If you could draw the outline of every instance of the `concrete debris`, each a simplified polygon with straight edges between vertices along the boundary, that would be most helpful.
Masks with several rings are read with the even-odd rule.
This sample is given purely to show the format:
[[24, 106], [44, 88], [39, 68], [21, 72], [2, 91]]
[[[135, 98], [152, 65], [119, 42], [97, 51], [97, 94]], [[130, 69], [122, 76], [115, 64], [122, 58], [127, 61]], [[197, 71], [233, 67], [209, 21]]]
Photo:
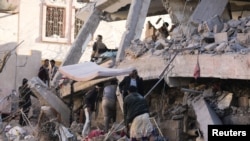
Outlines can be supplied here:
[[239, 102], [238, 100], [239, 106], [240, 107], [247, 109], [248, 109], [249, 105], [249, 97], [247, 96], [243, 96], [239, 97]]
[[196, 96], [196, 99], [192, 101], [192, 107], [193, 107], [197, 117], [197, 122], [199, 123], [200, 127], [201, 130], [205, 141], [209, 140], [208, 139], [208, 135], [207, 130], [208, 132], [208, 126], [206, 125], [221, 125], [222, 123], [222, 122], [215, 112], [212, 109], [209, 105], [204, 99], [204, 98], [201, 97], [197, 98]]
[[136, 58], [140, 56], [147, 50], [146, 47], [143, 42], [137, 39], [138, 40], [133, 40], [129, 48], [128, 47], [125, 51], [126, 56], [128, 54], [134, 58]]
[[207, 28], [207, 31], [212, 31], [210, 32], [214, 31], [212, 32], [217, 33], [221, 32], [222, 28], [223, 30], [223, 23], [221, 19], [218, 15], [215, 15], [215, 16], [210, 19], [209, 19], [204, 23], [206, 28]]
[[[244, 18], [237, 20], [233, 19], [225, 22], [220, 18], [221, 17], [217, 15], [212, 18], [204, 22], [199, 24], [196, 31], [198, 31], [191, 34], [193, 36], [189, 37], [181, 36], [181, 31], [178, 30], [178, 28], [175, 29], [170, 33], [171, 39], [165, 38], [161, 38], [155, 41], [151, 38], [147, 38], [143, 41], [136, 40], [132, 42], [130, 46], [125, 51], [127, 55], [136, 58], [140, 56], [144, 53], [148, 51], [161, 50], [172, 51], [178, 49], [184, 49], [195, 46], [199, 48], [191, 49], [187, 51], [182, 50], [182, 54], [198, 54], [194, 51], [198, 49], [200, 53], [205, 54], [212, 54], [233, 53], [237, 53], [246, 54], [249, 52], [250, 44], [250, 30], [249, 25], [250, 17]], [[155, 55], [160, 55], [156, 53]]]
[[233, 97], [233, 93], [229, 93], [225, 92], [219, 97], [218, 96], [217, 102], [218, 100], [218, 104], [217, 104], [219, 109], [223, 110], [229, 108]]
[[215, 42], [219, 44], [222, 42], [227, 42], [228, 41], [228, 37], [227, 32], [220, 32], [222, 33], [218, 33], [214, 34]]
[[26, 133], [26, 131], [22, 128], [20, 126], [16, 126], [12, 128], [6, 133], [6, 135], [8, 139], [8, 140], [13, 141], [11, 140], [16, 140], [17, 138], [20, 139], [24, 137]]
[[202, 94], [204, 98], [211, 97], [214, 95], [213, 89], [211, 88], [204, 90]]
[[44, 105], [48, 105], [49, 106], [53, 109], [59, 114], [62, 121], [66, 126], [69, 126], [70, 118], [70, 110], [69, 108], [60, 98], [55, 95], [53, 91], [48, 88], [38, 77], [33, 77], [30, 81], [30, 87], [31, 89], [39, 99]]

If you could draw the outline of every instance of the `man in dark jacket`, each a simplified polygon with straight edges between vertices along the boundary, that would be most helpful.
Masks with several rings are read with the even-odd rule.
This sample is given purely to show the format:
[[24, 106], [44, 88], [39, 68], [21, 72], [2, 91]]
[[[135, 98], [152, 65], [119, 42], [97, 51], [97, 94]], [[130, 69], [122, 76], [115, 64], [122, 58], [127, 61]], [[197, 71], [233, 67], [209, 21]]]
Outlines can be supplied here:
[[45, 84], [49, 86], [50, 79], [49, 78], [49, 61], [50, 60], [46, 59], [45, 58], [44, 63], [39, 69], [38, 76]]
[[129, 75], [130, 76], [125, 76], [123, 80], [119, 83], [119, 88], [120, 92], [123, 96], [124, 99], [128, 94], [128, 90], [130, 86], [135, 86], [137, 88], [137, 92], [141, 94], [142, 95], [144, 95], [143, 84], [143, 80], [138, 74], [137, 70], [136, 69], [132, 71]]
[[[137, 90], [135, 86], [130, 86], [128, 91], [129, 93], [130, 94], [126, 97], [125, 97], [123, 106], [124, 114], [124, 122], [126, 126], [126, 127], [130, 129], [130, 135], [131, 141], [136, 141], [139, 139], [146, 140], [148, 141], [150, 137], [153, 130], [153, 127], [150, 121], [149, 116], [149, 110], [146, 99], [140, 94], [135, 90]], [[130, 126], [128, 125], [131, 124]]]
[[[25, 78], [23, 78], [22, 82], [22, 86], [20, 86], [18, 90], [19, 90], [19, 108], [22, 109], [25, 114], [26, 117], [28, 117], [28, 112], [29, 114], [30, 107], [32, 103], [31, 104], [31, 99], [30, 97], [31, 95], [35, 97], [36, 97], [33, 92], [32, 92], [28, 86], [28, 80]], [[23, 118], [23, 116], [24, 115], [20, 114], [19, 124], [22, 126], [25, 126], [26, 124], [26, 123]]]

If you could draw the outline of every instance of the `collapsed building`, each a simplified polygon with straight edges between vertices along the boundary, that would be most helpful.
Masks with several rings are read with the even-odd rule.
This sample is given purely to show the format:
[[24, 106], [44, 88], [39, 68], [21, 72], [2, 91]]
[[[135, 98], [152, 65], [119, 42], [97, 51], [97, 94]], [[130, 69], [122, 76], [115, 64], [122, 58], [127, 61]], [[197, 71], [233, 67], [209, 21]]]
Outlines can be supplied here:
[[[199, 1], [161, 1], [164, 8], [171, 16], [172, 22], [176, 27], [170, 34], [170, 39], [165, 39], [157, 45], [151, 38], [152, 32], [150, 27], [147, 38], [141, 42], [139, 38], [144, 21], [151, 1], [146, 1], [142, 2], [138, 1], [98, 1], [94, 7], [91, 2], [87, 7], [87, 11], [84, 7], [79, 15], [84, 21], [84, 25], [69, 53], [61, 67], [71, 65], [77, 64], [81, 55], [82, 55], [80, 46], [87, 43], [89, 38], [94, 32], [100, 20], [111, 20], [116, 16], [123, 17], [117, 12], [120, 7], [130, 8], [127, 18], [127, 30], [124, 34], [116, 59], [115, 65], [108, 66], [114, 68], [126, 68], [133, 66], [137, 68], [140, 76], [144, 78], [145, 84], [146, 98], [148, 99], [150, 107], [151, 115], [155, 119], [155, 123], [159, 128], [161, 133], [171, 141], [182, 140], [207, 140], [207, 125], [228, 124], [249, 124], [249, 90], [248, 86], [249, 68], [249, 55], [248, 55], [250, 43], [249, 36], [250, 20], [250, 16], [242, 16], [238, 19], [233, 19], [229, 7], [237, 2], [224, 0], [219, 2], [215, 1], [212, 2], [207, 0]], [[60, 90], [59, 94], [60, 98], [51, 96], [55, 92], [46, 88], [39, 80], [35, 79], [31, 80], [31, 85], [36, 94], [61, 115], [64, 125], [69, 126], [71, 112], [79, 113], [74, 117], [80, 119], [81, 99], [85, 90], [98, 83], [113, 79], [113, 77], [109, 77], [85, 82], [66, 83]], [[54, 81], [56, 85], [58, 79], [62, 77], [59, 71]], [[118, 120], [122, 120], [122, 110], [119, 110], [118, 116]], [[102, 120], [101, 116], [97, 117], [96, 125], [100, 124]], [[120, 80], [122, 76], [116, 76]], [[67, 107], [65, 103], [69, 103]]]

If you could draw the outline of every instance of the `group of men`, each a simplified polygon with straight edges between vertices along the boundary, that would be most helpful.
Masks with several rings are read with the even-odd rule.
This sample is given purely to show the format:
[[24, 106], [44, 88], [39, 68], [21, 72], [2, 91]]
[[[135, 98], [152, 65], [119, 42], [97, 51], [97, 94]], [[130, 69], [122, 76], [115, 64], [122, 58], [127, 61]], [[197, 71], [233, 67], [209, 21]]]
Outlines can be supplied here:
[[58, 69], [58, 68], [55, 64], [55, 60], [52, 59], [52, 60], [45, 59], [43, 64], [39, 69], [38, 76], [46, 85], [50, 86], [50, 81], [52, 81]]
[[[91, 123], [91, 115], [94, 111], [96, 107], [95, 106], [95, 101], [100, 93], [100, 91], [103, 92], [102, 99], [102, 106], [104, 121], [104, 132], [107, 133], [110, 129], [110, 123], [115, 122], [116, 118], [116, 91], [118, 87], [121, 94], [122, 94], [124, 103], [123, 104], [124, 124], [126, 128], [127, 135], [129, 136], [132, 141], [142, 140], [144, 141], [148, 141], [152, 140], [151, 134], [153, 130], [153, 127], [150, 121], [149, 114], [149, 108], [146, 100], [143, 95], [144, 95], [143, 84], [143, 80], [138, 74], [137, 70], [135, 68], [129, 75], [124, 77], [122, 81], [118, 85], [118, 81], [116, 80], [109, 81], [104, 83], [104, 85], [98, 84], [88, 91], [85, 95], [85, 103], [84, 107], [85, 115], [85, 121], [82, 133], [83, 139], [87, 136], [90, 131]], [[103, 91], [100, 90], [103, 89]]]
[[[116, 79], [106, 82], [103, 84], [98, 84], [94, 86], [84, 95], [84, 104], [85, 122], [82, 131], [82, 136], [85, 137], [90, 133], [91, 123], [91, 118], [92, 112], [94, 112], [96, 108], [96, 101], [101, 91], [102, 93], [102, 106], [104, 121], [104, 132], [107, 133], [110, 129], [110, 123], [115, 122], [116, 120], [116, 104], [117, 98], [116, 96], [117, 88], [119, 88], [119, 92], [122, 94], [124, 103], [123, 104], [124, 124], [127, 130], [127, 135], [130, 137], [131, 141], [143, 140], [144, 141], [151, 141], [151, 135], [153, 128], [149, 118], [149, 108], [146, 100], [144, 97], [143, 80], [138, 74], [137, 70], [135, 69], [118, 84], [118, 80]], [[38, 76], [46, 85], [50, 86], [50, 82], [53, 78], [58, 68], [55, 64], [55, 61], [46, 59], [43, 65], [39, 68]], [[20, 99], [19, 107], [24, 109], [26, 116], [29, 111], [31, 104], [30, 95], [35, 96], [28, 87], [27, 82], [29, 81], [25, 78], [24, 78], [21, 86], [19, 87]], [[91, 56], [91, 60], [107, 50], [106, 45], [102, 43], [102, 36], [98, 35], [95, 43], [93, 47], [93, 52]], [[26, 125], [21, 115], [19, 124]], [[50, 67], [48, 66], [50, 62]]]

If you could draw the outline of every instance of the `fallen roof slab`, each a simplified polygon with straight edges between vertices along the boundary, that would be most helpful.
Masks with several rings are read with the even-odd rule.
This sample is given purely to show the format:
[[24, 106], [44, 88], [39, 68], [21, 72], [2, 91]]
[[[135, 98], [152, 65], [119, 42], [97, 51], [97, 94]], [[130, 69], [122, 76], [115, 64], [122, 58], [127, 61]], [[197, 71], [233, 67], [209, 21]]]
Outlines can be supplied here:
[[228, 0], [202, 0], [198, 5], [192, 15], [190, 19], [192, 22], [197, 23], [201, 23], [202, 21], [206, 21], [206, 20], [211, 18], [215, 16], [216, 15], [221, 15], [225, 9], [226, 6], [228, 2]]
[[48, 104], [48, 106], [50, 106], [54, 109], [55, 109], [58, 114], [60, 114], [62, 121], [63, 124], [67, 126], [69, 126], [70, 120], [70, 114], [71, 112], [67, 105], [48, 88], [38, 77], [33, 77], [29, 82], [30, 87], [33, 93], [38, 97], [39, 101], [43, 104]]

